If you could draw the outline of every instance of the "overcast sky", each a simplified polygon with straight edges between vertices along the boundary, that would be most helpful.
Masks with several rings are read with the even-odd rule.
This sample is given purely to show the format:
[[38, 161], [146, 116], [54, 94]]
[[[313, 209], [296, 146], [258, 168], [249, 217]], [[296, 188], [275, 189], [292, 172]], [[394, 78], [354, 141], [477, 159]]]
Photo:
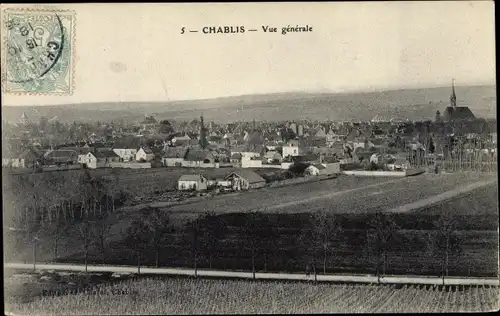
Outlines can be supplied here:
[[[235, 95], [293, 91], [315, 92], [382, 89], [387, 90], [403, 87], [427, 87], [449, 85], [453, 77], [458, 85], [495, 83], [494, 2], [440, 2], [321, 3], [229, 4], [89, 4], [66, 6], [76, 11], [75, 93], [71, 96], [18, 96], [4, 95], [4, 105], [34, 105], [113, 101], [158, 101], [208, 98]], [[188, 33], [181, 35], [181, 27], [200, 30], [205, 26], [226, 26], [244, 26], [246, 30], [255, 28], [260, 31], [241, 34], [218, 34]], [[281, 27], [289, 25], [310, 25], [313, 32], [281, 35]], [[262, 25], [277, 26], [279, 34], [267, 34], [262, 32]]]

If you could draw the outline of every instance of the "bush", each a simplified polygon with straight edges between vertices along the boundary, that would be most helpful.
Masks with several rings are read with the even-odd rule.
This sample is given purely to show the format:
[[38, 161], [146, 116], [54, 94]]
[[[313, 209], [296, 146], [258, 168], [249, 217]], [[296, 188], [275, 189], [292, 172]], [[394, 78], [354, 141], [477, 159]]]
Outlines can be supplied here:
[[308, 166], [307, 164], [298, 162], [299, 163], [294, 163], [289, 167], [288, 171], [294, 175], [295, 176], [302, 176]]

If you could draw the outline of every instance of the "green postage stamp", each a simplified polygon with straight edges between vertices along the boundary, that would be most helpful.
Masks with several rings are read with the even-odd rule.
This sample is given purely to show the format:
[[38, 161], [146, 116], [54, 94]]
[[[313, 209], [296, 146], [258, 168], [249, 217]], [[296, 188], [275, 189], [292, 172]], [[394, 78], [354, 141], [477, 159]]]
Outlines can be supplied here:
[[75, 12], [66, 10], [53, 10], [29, 8], [21, 9], [5, 9], [2, 13], [2, 61], [2, 92], [24, 95], [29, 94], [72, 95], [74, 88], [74, 44]]

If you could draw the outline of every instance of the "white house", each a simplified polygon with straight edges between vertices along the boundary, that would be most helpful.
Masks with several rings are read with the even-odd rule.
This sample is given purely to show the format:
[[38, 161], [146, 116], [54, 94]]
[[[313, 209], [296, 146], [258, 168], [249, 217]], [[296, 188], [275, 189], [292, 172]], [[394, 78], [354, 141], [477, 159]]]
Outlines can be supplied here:
[[163, 165], [167, 167], [172, 166], [182, 166], [182, 162], [183, 162], [188, 150], [188, 147], [166, 147], [165, 152], [162, 158], [163, 161]]
[[17, 158], [15, 155], [9, 156], [2, 158], [2, 167], [25, 168], [30, 168], [34, 165], [38, 165], [38, 160], [41, 155], [42, 154], [33, 149], [25, 149]]
[[135, 156], [135, 160], [138, 161], [144, 161], [149, 162], [153, 160], [155, 155], [151, 149], [146, 147], [141, 147], [137, 152]]
[[199, 174], [195, 174], [193, 175], [182, 175], [178, 180], [178, 190], [184, 191], [189, 190], [194, 190], [199, 191], [206, 190], [208, 185], [208, 179], [203, 176]]
[[120, 158], [115, 152], [110, 150], [105, 150], [107, 151], [101, 151], [91, 152], [87, 153], [86, 158], [83, 163], [88, 167], [86, 168], [94, 169], [101, 168], [109, 166], [109, 163], [115, 162], [119, 162]]
[[262, 159], [261, 161], [260, 157], [253, 157], [243, 156], [241, 160], [241, 167], [244, 168], [261, 168], [262, 166]]
[[284, 145], [283, 144], [282, 150], [283, 154], [283, 158], [290, 156], [298, 156], [299, 154], [299, 149], [298, 142], [289, 142], [288, 144]]
[[119, 156], [121, 160], [126, 162], [135, 160], [137, 152], [140, 146], [140, 142], [141, 142], [140, 138], [134, 137], [125, 137], [117, 140], [113, 146], [113, 151]]
[[80, 164], [86, 164], [87, 157], [88, 153], [92, 151], [92, 150], [89, 146], [80, 148], [77, 159], [77, 162]]
[[122, 161], [128, 162], [129, 161], [133, 161], [137, 152], [137, 149], [127, 148], [129, 149], [113, 149], [114, 152], [120, 157]]

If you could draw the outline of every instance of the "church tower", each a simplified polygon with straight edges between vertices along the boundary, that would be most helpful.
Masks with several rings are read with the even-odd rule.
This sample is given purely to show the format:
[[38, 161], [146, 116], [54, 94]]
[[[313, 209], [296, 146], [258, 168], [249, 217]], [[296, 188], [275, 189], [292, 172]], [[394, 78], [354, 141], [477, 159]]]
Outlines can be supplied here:
[[454, 79], [452, 79], [452, 94], [450, 96], [450, 105], [454, 110], [456, 107], [456, 97], [454, 83]]
[[204, 121], [203, 116], [200, 116], [200, 136], [199, 143], [202, 149], [206, 149], [208, 145], [206, 129], [204, 125]]
[[23, 112], [20, 119], [20, 123], [24, 125], [26, 125], [28, 122], [28, 118], [25, 112]]

